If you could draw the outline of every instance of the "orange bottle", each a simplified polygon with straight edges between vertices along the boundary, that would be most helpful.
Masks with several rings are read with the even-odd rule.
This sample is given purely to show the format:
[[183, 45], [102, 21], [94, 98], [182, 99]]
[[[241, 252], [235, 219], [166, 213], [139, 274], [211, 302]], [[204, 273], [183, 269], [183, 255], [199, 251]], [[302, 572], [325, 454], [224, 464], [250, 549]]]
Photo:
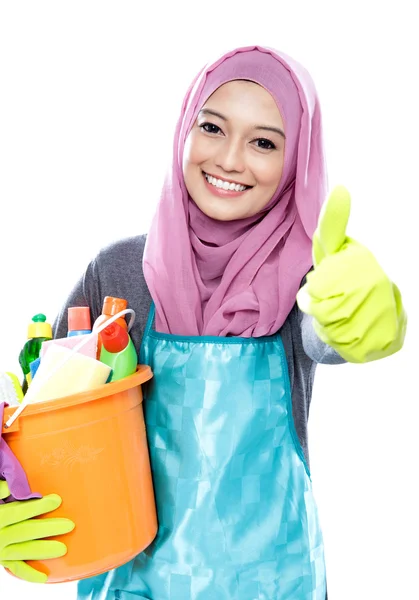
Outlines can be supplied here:
[[[102, 313], [96, 320], [93, 327], [94, 329], [96, 328], [105, 322], [111, 317], [115, 315], [119, 312], [126, 309], [128, 305], [127, 300], [121, 298], [106, 296], [104, 300], [102, 309]], [[128, 327], [125, 316], [118, 318], [115, 322], [117, 323], [127, 331]], [[102, 344], [99, 335], [98, 342], [97, 354], [97, 358], [99, 361], [102, 345]]]

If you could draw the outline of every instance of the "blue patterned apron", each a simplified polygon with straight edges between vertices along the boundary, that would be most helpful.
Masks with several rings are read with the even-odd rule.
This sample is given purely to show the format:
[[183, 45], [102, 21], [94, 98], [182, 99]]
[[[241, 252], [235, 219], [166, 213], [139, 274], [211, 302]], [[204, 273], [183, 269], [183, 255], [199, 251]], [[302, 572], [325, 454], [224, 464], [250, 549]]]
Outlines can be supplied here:
[[294, 426], [287, 361], [280, 335], [260, 338], [208, 337], [188, 337], [157, 333], [152, 328], [154, 311], [152, 307], [142, 345], [139, 361], [151, 366], [155, 376], [145, 389], [144, 407], [159, 521], [158, 535], [149, 548], [129, 563], [108, 573], [79, 583], [79, 600], [326, 600], [326, 586], [323, 544], [309, 473]]

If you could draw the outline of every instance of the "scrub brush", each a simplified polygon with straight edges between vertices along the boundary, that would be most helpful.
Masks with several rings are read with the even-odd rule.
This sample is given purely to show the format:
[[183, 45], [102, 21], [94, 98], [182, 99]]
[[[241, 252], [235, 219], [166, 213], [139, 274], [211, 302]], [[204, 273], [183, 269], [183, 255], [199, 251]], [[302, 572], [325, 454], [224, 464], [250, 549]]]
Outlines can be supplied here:
[[0, 402], [6, 402], [10, 406], [18, 406], [21, 402], [24, 396], [22, 389], [17, 376], [12, 373], [8, 372], [0, 372]]

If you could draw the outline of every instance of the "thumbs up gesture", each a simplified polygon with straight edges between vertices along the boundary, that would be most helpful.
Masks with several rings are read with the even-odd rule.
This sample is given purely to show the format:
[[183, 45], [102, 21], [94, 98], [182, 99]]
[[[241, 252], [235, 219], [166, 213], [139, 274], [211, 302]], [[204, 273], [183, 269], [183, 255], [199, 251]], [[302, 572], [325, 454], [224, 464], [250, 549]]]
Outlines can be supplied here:
[[388, 278], [370, 251], [359, 243], [347, 236], [346, 231], [350, 213], [351, 202], [349, 193], [342, 185], [334, 189], [322, 209], [318, 225], [313, 238], [313, 252], [314, 270], [308, 274], [306, 283], [297, 294], [297, 303], [302, 311], [314, 317], [314, 328], [319, 338], [334, 349], [349, 362], [361, 363], [376, 360], [393, 354], [401, 348], [404, 340], [407, 320], [399, 290]]

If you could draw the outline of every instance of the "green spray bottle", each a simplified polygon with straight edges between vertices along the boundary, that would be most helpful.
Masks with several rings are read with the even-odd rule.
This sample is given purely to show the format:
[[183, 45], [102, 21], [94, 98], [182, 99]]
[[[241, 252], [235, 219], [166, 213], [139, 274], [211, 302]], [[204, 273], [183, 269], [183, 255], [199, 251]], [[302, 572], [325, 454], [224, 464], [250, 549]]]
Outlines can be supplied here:
[[32, 318], [32, 322], [29, 324], [27, 333], [28, 341], [26, 342], [19, 355], [19, 362], [24, 375], [24, 380], [22, 386], [23, 393], [25, 394], [31, 381], [30, 363], [39, 358], [42, 344], [44, 341], [51, 340], [53, 336], [52, 332], [52, 328], [50, 324], [46, 322], [46, 315], [39, 313]]
[[122, 327], [117, 322], [113, 322], [106, 327], [99, 335], [101, 339], [100, 361], [112, 368], [112, 374], [109, 382], [117, 381], [134, 373], [137, 367], [137, 352], [133, 343], [126, 329]]

